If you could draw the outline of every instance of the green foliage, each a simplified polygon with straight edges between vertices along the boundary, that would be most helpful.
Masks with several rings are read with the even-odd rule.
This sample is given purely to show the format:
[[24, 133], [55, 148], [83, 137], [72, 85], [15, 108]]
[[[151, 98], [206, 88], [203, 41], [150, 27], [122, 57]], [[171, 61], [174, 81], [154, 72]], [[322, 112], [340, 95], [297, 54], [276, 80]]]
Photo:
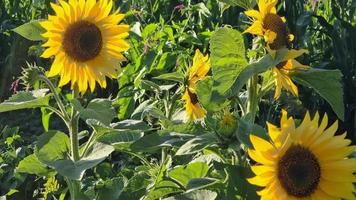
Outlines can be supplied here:
[[48, 89], [39, 89], [41, 90], [36, 90], [29, 92], [20, 92], [14, 95], [7, 100], [0, 104], [0, 112], [6, 112], [15, 110], [33, 108], [42, 107], [48, 105], [49, 99], [49, 95], [45, 95], [48, 91]]
[[338, 70], [322, 70], [315, 69], [302, 72], [298, 72], [293, 74], [293, 78], [301, 84], [312, 88], [322, 97], [329, 103], [334, 111], [341, 120], [344, 120], [344, 112], [345, 114], [343, 99], [343, 88], [341, 84], [341, 80], [342, 76], [341, 72]]
[[42, 37], [41, 33], [42, 35], [45, 31], [45, 29], [38, 23], [40, 22], [36, 20], [22, 25], [12, 30], [17, 33], [27, 39], [33, 41], [41, 41], [46, 40]]

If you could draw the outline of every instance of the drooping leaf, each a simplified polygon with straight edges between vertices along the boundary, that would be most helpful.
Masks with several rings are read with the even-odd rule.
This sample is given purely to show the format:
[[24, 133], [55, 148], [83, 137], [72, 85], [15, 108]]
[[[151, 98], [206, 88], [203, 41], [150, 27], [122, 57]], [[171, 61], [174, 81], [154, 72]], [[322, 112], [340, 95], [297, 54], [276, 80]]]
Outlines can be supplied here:
[[46, 39], [40, 34], [43, 34], [46, 30], [40, 25], [38, 20], [34, 20], [24, 24], [12, 30], [27, 39], [33, 41], [43, 41]]
[[328, 102], [334, 111], [341, 120], [344, 120], [344, 113], [343, 88], [341, 82], [342, 77], [342, 73], [338, 70], [330, 70], [312, 69], [305, 71], [299, 71], [292, 74], [292, 78], [297, 82], [305, 86], [313, 88], [316, 92]]
[[0, 104], [0, 113], [10, 111], [22, 109], [35, 108], [40, 107], [47, 106], [49, 102], [49, 96], [51, 95], [45, 95], [48, 91], [48, 89], [39, 89], [41, 90], [36, 90], [28, 92], [19, 92], [11, 97], [7, 100]]

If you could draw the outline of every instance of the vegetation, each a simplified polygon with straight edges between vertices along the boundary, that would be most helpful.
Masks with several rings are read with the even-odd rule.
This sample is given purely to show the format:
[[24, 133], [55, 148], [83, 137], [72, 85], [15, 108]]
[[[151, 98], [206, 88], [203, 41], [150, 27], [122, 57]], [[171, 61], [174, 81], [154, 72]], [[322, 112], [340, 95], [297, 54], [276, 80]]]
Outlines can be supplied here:
[[223, 200], [246, 199], [355, 199], [356, 146], [356, 104], [356, 44], [352, 42], [356, 33], [356, 2], [351, 0], [201, 0], [72, 0], [64, 1], [42, 0], [0, 0], [0, 190], [0, 199], [90, 199], [175, 200], [186, 199]]

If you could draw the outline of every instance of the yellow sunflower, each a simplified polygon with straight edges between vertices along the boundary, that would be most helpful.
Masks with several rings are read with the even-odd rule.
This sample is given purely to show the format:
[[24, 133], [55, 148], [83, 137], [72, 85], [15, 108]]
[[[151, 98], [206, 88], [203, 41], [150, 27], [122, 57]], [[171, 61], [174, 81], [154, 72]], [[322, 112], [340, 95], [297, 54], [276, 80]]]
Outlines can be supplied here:
[[204, 118], [206, 114], [206, 110], [199, 104], [198, 99], [196, 93], [196, 84], [199, 80], [203, 80], [206, 76], [210, 69], [210, 60], [208, 55], [205, 56], [197, 49], [194, 56], [193, 60], [193, 64], [189, 70], [188, 73], [188, 79], [186, 89], [184, 94], [182, 98], [185, 102], [186, 115], [188, 120], [194, 120]]
[[275, 86], [276, 86], [274, 99], [278, 99], [280, 97], [282, 88], [283, 88], [290, 92], [295, 96], [298, 96], [298, 89], [296, 85], [293, 82], [290, 77], [290, 72], [292, 72], [296, 70], [305, 70], [309, 69], [309, 66], [305, 65], [303, 65], [294, 59], [309, 51], [303, 49], [299, 50], [297, 50], [291, 49], [293, 50], [288, 50], [288, 51], [285, 57], [285, 61], [282, 62], [276, 66], [272, 68], [273, 75], [275, 78]]
[[285, 46], [289, 47], [289, 43], [293, 40], [293, 35], [289, 34], [285, 22], [284, 18], [281, 17], [276, 14], [276, 8], [277, 0], [258, 0], [258, 6], [259, 10], [249, 10], [245, 11], [245, 14], [253, 19], [253, 24], [243, 32], [247, 33], [246, 32], [263, 37], [271, 49], [277, 49], [281, 48]]
[[356, 158], [346, 158], [356, 150], [356, 146], [349, 146], [352, 141], [345, 139], [346, 133], [335, 136], [338, 126], [337, 121], [327, 128], [328, 124], [328, 116], [325, 114], [319, 125], [319, 115], [317, 112], [312, 120], [308, 112], [301, 124], [297, 128], [292, 117], [288, 118], [286, 111], [283, 111], [279, 128], [271, 124], [267, 123], [271, 141], [267, 141], [251, 134], [250, 139], [255, 150], [249, 150], [249, 156], [259, 164], [251, 167], [252, 170], [256, 176], [247, 180], [253, 184], [264, 188], [256, 193], [261, 196], [261, 200], [330, 200], [345, 199], [352, 200], [356, 199], [353, 182], [356, 182], [356, 176], [352, 173], [356, 172]]
[[94, 90], [97, 81], [102, 88], [106, 88], [106, 77], [115, 78], [119, 66], [119, 62], [125, 60], [122, 53], [129, 49], [129, 45], [124, 39], [128, 36], [129, 26], [122, 24], [118, 25], [126, 15], [117, 12], [110, 14], [113, 6], [113, 0], [69, 0], [68, 2], [59, 0], [59, 5], [51, 3], [51, 6], [55, 12], [55, 16], [49, 15], [47, 20], [40, 23], [47, 31], [42, 35], [49, 40], [43, 45], [46, 49], [41, 57], [48, 58], [54, 56], [54, 61], [48, 74], [49, 77], [60, 75], [59, 87], [71, 83], [72, 88], [77, 85], [81, 93], [85, 93], [89, 86], [92, 92]]

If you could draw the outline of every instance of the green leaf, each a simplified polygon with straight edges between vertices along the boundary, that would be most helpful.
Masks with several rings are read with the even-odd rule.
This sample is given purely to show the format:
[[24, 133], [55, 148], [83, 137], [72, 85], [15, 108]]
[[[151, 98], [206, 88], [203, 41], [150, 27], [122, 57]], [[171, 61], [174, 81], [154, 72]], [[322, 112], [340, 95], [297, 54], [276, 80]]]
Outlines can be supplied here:
[[57, 160], [62, 160], [66, 158], [70, 148], [70, 141], [67, 135], [64, 133], [57, 131], [50, 131], [41, 135], [38, 140], [36, 145], [35, 154], [40, 161], [50, 166]]
[[164, 181], [160, 181], [157, 185], [156, 184], [154, 190], [150, 191], [146, 198], [146, 200], [155, 200], [161, 198], [170, 194], [182, 192], [182, 191], [177, 184], [171, 181], [163, 180]]
[[173, 133], [169, 133], [162, 135], [162, 136], [156, 133], [148, 134], [141, 138], [137, 141], [132, 144], [130, 148], [134, 151], [139, 152], [155, 151], [160, 149], [163, 147], [169, 147], [178, 146], [180, 145], [189, 139], [190, 139], [195, 136], [192, 135], [176, 133], [172, 132]]
[[209, 133], [206, 134], [197, 136], [194, 138], [188, 141], [180, 147], [176, 153], [176, 155], [182, 155], [193, 154], [206, 148], [209, 146], [216, 144], [218, 142], [218, 138], [213, 134]]
[[116, 114], [115, 110], [112, 106], [112, 101], [107, 99], [94, 99], [92, 100], [91, 100], [86, 108], [84, 108], [80, 105], [78, 101], [74, 100], [73, 99], [72, 103], [79, 112], [80, 113], [80, 117], [84, 120], [91, 119], [95, 119], [105, 124], [105, 125], [109, 125], [111, 121], [115, 118]]
[[48, 89], [39, 89], [41, 90], [36, 90], [28, 92], [22, 92], [24, 91], [19, 92], [11, 97], [7, 100], [0, 104], [0, 113], [10, 111], [22, 109], [35, 108], [40, 107], [47, 106], [49, 102], [49, 95], [45, 95], [48, 91]]
[[233, 29], [229, 28], [219, 28], [213, 35], [210, 42], [211, 60], [212, 68], [214, 83], [214, 87], [216, 91], [220, 94], [224, 94], [228, 89], [232, 87], [236, 78], [241, 72], [248, 64], [245, 55], [245, 50], [244, 41], [243, 37], [241, 33]]
[[35, 20], [34, 20], [20, 26], [12, 30], [27, 39], [33, 41], [44, 41], [45, 39], [41, 34], [45, 33], [46, 30], [38, 23], [41, 21]]
[[212, 93], [214, 80], [213, 79], [212, 77], [207, 77], [207, 78], [201, 81], [198, 81], [196, 87], [197, 87], [196, 90], [199, 102], [203, 107], [209, 111], [215, 111], [220, 110], [225, 107], [227, 102], [225, 103], [219, 103], [212, 101], [211, 100]]
[[[217, 162], [214, 162], [214, 169], [223, 175], [228, 176], [227, 182], [219, 183], [213, 187], [224, 192], [219, 193], [221, 199], [259, 199], [256, 193], [258, 188], [255, 186], [250, 184], [246, 179], [255, 176], [250, 169], [250, 167], [245, 167]], [[241, 198], [236, 198], [239, 196]]]
[[155, 79], [166, 80], [175, 81], [180, 83], [184, 83], [184, 78], [185, 80], [184, 74], [180, 72], [171, 72], [173, 73], [169, 73], [163, 74], [159, 76], [155, 77]]
[[248, 115], [247, 115], [240, 119], [238, 119], [238, 127], [235, 133], [235, 135], [241, 143], [247, 146], [248, 147], [252, 147], [252, 145], [249, 137], [251, 133], [252, 134], [264, 139], [269, 140], [269, 138], [264, 128], [258, 125], [253, 123], [248, 119], [246, 119]]
[[305, 86], [313, 88], [317, 93], [329, 103], [334, 111], [341, 120], [344, 120], [344, 113], [343, 88], [341, 82], [342, 77], [342, 73], [338, 70], [330, 70], [312, 69], [305, 71], [299, 71], [292, 74], [292, 78], [297, 82]]
[[64, 176], [74, 180], [81, 180], [86, 170], [96, 166], [97, 165], [101, 162], [109, 155], [114, 151], [114, 147], [101, 143], [96, 143], [92, 148], [90, 152], [84, 157], [79, 160], [80, 161], [74, 162], [73, 160], [65, 159], [58, 160], [50, 162], [49, 166], [50, 166], [54, 168], [58, 171], [58, 173]]
[[253, 0], [218, 0], [225, 3], [231, 6], [239, 6], [246, 9], [246, 10], [251, 9], [253, 8], [255, 4], [252, 2], [256, 2]]
[[128, 120], [124, 120], [117, 123], [115, 123], [111, 124], [111, 128], [112, 127], [115, 129], [121, 129], [126, 130], [124, 129], [132, 130], [136, 130], [147, 131], [152, 128], [150, 128], [147, 123], [141, 120], [134, 120], [130, 119]]
[[53, 113], [53, 112], [45, 108], [41, 108], [42, 118], [42, 124], [44, 128], [45, 131], [49, 131], [49, 127], [50, 119]]
[[116, 178], [106, 180], [103, 188], [99, 190], [97, 195], [98, 195], [96, 199], [101, 200], [118, 199], [120, 196], [122, 192], [127, 185], [127, 183], [128, 183], [126, 179], [119, 177], [114, 177]]
[[113, 130], [102, 135], [97, 138], [97, 141], [107, 144], [109, 144], [113, 146], [117, 149], [121, 149], [125, 148], [126, 149], [134, 142], [138, 140], [143, 137], [144, 133], [142, 131], [136, 130], [127, 130], [121, 131], [117, 130]]
[[210, 178], [194, 178], [190, 180], [187, 185], [187, 191], [192, 191], [200, 189], [203, 189], [211, 186], [220, 181], [218, 179]]
[[199, 190], [195, 191], [189, 192], [183, 194], [175, 195], [175, 196], [163, 199], [164, 200], [215, 200], [217, 197], [217, 193], [212, 191], [206, 190]]
[[35, 154], [31, 154], [23, 159], [24, 160], [21, 160], [17, 168], [16, 167], [16, 172], [23, 173], [34, 174], [38, 176], [47, 176], [52, 172], [53, 174], [53, 170], [48, 169], [47, 166], [39, 161]]
[[204, 178], [207, 174], [209, 170], [209, 166], [205, 163], [201, 162], [193, 162], [195, 163], [190, 163], [184, 166], [178, 166], [174, 168], [168, 172], [169, 177], [170, 177], [177, 181], [181, 183], [182, 185], [187, 186], [189, 182], [191, 179], [200, 178]]

